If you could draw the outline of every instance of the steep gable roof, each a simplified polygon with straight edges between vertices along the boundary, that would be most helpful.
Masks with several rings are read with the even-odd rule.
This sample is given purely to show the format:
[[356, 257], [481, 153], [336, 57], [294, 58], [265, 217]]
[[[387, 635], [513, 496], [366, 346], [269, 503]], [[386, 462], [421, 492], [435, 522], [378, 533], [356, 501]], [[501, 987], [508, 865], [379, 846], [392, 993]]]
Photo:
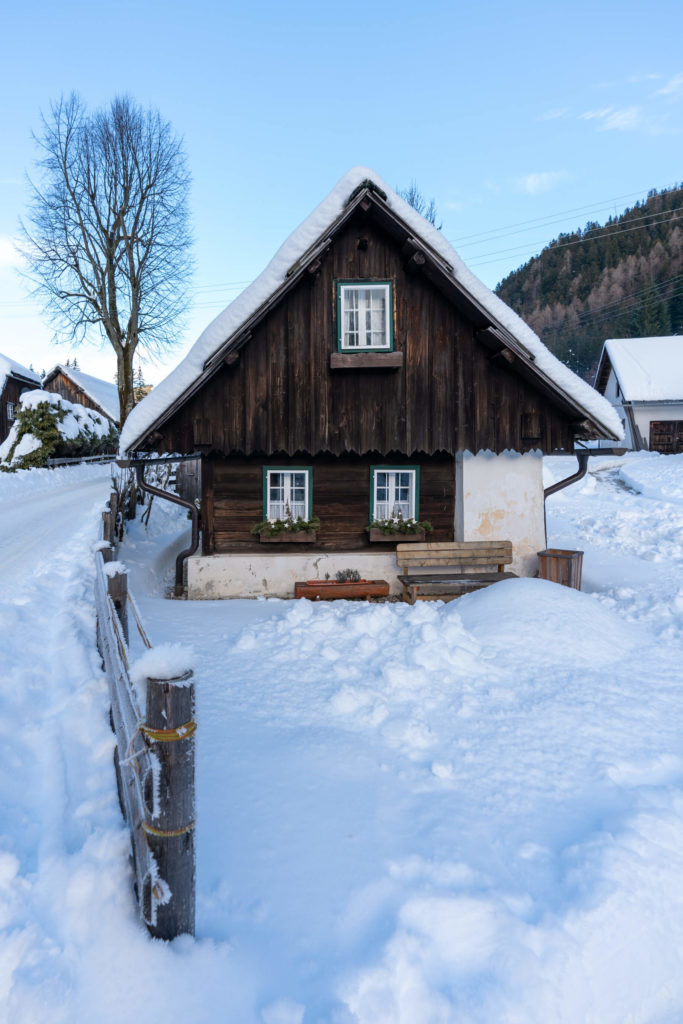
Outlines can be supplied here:
[[10, 358], [0, 354], [0, 392], [4, 389], [5, 383], [9, 376], [13, 376], [41, 387], [41, 382], [40, 376], [34, 371], [23, 366]]
[[619, 438], [623, 435], [619, 418], [606, 400], [553, 356], [528, 326], [467, 269], [463, 262], [441, 233], [426, 221], [371, 170], [360, 166], [348, 172], [327, 196], [282, 245], [264, 271], [204, 331], [183, 361], [130, 414], [121, 433], [121, 453], [137, 448], [164, 419], [203, 384], [221, 364], [228, 352], [244, 343], [250, 327], [303, 274], [305, 270], [330, 243], [330, 237], [361, 202], [375, 203], [390, 228], [400, 228], [412, 250], [431, 272], [447, 283], [491, 344], [514, 355], [521, 370], [534, 379], [535, 384], [572, 408], [577, 419], [587, 418], [603, 437]]
[[605, 341], [596, 377], [596, 385], [604, 394], [610, 367], [613, 369], [625, 400], [630, 402], [683, 401], [683, 336], [609, 339]]
[[118, 423], [120, 414], [118, 390], [115, 384], [108, 382], [85, 373], [78, 369], [58, 363], [45, 377], [43, 383], [44, 387], [60, 373], [66, 377], [94, 403], [113, 422]]

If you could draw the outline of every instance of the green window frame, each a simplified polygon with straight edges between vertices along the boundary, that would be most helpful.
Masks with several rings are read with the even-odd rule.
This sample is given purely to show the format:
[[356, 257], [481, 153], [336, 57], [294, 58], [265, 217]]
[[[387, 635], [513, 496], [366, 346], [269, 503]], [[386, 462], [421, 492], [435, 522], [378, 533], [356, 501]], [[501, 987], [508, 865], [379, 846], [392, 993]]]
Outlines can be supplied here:
[[[413, 518], [419, 521], [420, 477], [420, 467], [416, 465], [379, 465], [370, 467], [370, 499], [369, 522], [387, 519], [398, 519], [393, 514], [397, 506], [405, 504], [402, 496], [408, 486], [408, 514], [402, 514], [404, 519]], [[409, 482], [400, 480], [397, 474], [409, 474]], [[386, 475], [383, 480], [380, 474]]]
[[394, 345], [393, 318], [393, 285], [392, 281], [361, 280], [337, 281], [337, 350], [346, 353], [382, 352], [393, 351]]
[[[300, 515], [303, 519], [311, 520], [313, 506], [312, 467], [300, 466], [263, 466], [262, 475], [263, 519], [271, 521], [286, 518], [286, 506], [289, 505], [291, 517], [295, 519]], [[294, 479], [298, 475], [302, 475], [304, 479]], [[279, 474], [283, 480], [276, 479]], [[302, 488], [304, 493], [300, 494]]]

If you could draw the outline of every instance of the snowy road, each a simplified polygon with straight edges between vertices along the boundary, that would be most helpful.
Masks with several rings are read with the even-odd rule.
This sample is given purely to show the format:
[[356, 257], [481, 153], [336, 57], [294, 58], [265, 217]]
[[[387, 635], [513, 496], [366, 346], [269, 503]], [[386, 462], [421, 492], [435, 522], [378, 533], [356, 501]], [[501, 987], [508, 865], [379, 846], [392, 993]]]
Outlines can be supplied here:
[[0, 506], [0, 577], [5, 594], [9, 586], [18, 593], [36, 575], [42, 574], [51, 561], [80, 531], [83, 522], [92, 523], [92, 509], [101, 510], [108, 495], [108, 468], [105, 474], [101, 469], [94, 480], [82, 480], [73, 484], [67, 480], [45, 491], [4, 502]]

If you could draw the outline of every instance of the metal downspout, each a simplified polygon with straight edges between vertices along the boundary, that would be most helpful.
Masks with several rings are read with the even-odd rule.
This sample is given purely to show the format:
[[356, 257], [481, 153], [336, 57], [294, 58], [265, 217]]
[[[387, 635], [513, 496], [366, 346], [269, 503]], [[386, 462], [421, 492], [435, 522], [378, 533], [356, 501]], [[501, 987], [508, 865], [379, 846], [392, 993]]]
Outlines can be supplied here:
[[579, 467], [577, 472], [570, 476], [544, 489], [544, 528], [547, 547], [547, 529], [546, 506], [546, 499], [551, 495], [582, 479], [587, 474], [588, 462], [590, 455], [588, 452], [576, 452]]
[[590, 455], [588, 452], [576, 452], [579, 468], [576, 473], [550, 486], [544, 490], [544, 501], [551, 495], [561, 490], [583, 478], [586, 474]]
[[192, 524], [192, 533], [191, 546], [179, 553], [176, 559], [175, 580], [175, 597], [183, 597], [183, 572], [185, 559], [195, 553], [199, 544], [199, 511], [194, 503], [181, 498], [177, 495], [148, 484], [144, 481], [145, 465], [135, 465], [137, 483], [141, 490], [149, 494], [168, 500], [185, 508], [191, 512]]

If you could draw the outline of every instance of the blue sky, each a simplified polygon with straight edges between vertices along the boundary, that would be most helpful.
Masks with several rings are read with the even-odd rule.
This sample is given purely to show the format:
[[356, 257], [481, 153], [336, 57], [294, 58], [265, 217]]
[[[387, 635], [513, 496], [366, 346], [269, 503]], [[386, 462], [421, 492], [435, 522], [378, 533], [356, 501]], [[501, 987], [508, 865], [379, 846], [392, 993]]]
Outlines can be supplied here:
[[178, 349], [163, 363], [143, 367], [150, 382], [162, 378], [211, 319], [264, 267], [280, 244], [351, 166], [364, 163], [399, 188], [415, 179], [428, 198], [435, 198], [446, 235], [473, 270], [491, 287], [559, 233], [617, 213], [648, 193], [683, 180], [683, 6], [680, 2], [620, 3], [386, 3], [234, 3], [125, 0], [114, 5], [36, 0], [4, 14], [1, 72], [3, 97], [0, 139], [0, 352], [39, 369], [77, 355], [83, 370], [111, 379], [114, 357], [96, 344], [75, 349], [50, 343], [52, 332], [16, 275], [11, 244], [28, 199], [24, 176], [36, 155], [31, 135], [52, 100], [75, 89], [91, 107], [106, 104], [115, 94], [127, 92], [143, 105], [155, 105], [184, 138], [193, 181], [192, 202], [196, 268], [192, 310]]

